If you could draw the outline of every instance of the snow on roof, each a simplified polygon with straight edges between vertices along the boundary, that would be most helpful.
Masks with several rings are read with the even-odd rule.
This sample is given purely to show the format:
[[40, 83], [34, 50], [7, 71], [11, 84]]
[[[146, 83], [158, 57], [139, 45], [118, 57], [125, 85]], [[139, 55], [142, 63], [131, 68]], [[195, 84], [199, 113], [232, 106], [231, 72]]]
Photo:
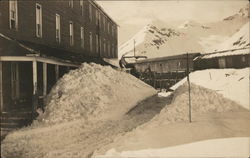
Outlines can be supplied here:
[[[246, 47], [248, 48], [236, 49], [232, 50], [228, 50], [217, 52], [206, 54], [202, 55], [200, 58], [203, 59], [207, 59], [219, 57], [226, 56], [242, 55], [245, 55], [250, 54], [250, 47]], [[194, 59], [194, 60], [198, 59], [198, 58], [200, 57]]]
[[[170, 60], [182, 59], [187, 57], [187, 54], [179, 54], [177, 55], [168, 56], [153, 58], [145, 59], [136, 61], [136, 64], [142, 63], [153, 62], [163, 61]], [[190, 53], [188, 54], [190, 59], [191, 57], [192, 59], [196, 56], [198, 56], [201, 54], [199, 53]]]

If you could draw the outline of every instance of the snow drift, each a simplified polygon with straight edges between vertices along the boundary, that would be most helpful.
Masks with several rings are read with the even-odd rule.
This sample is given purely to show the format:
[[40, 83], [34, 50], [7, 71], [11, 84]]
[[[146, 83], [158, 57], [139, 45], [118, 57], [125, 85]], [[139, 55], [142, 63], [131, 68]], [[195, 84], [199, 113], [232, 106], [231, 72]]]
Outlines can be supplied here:
[[[249, 111], [244, 108], [235, 102], [224, 97], [215, 91], [191, 83], [191, 101], [192, 123], [189, 123], [188, 88], [186, 81], [184, 84], [178, 86], [178, 88], [173, 93], [173, 99], [171, 104], [167, 105], [161, 110], [160, 114], [156, 115], [152, 120], [142, 125], [120, 137], [116, 138], [114, 142], [100, 149], [95, 152], [95, 158], [99, 157], [99, 155], [124, 157], [131, 156], [148, 157], [151, 150], [153, 154], [149, 155], [155, 157], [159, 156], [158, 153], [163, 154], [160, 156], [179, 156], [178, 153], [168, 155], [169, 153], [166, 147], [210, 139], [240, 136], [245, 136], [250, 137], [249, 133], [250, 129], [248, 125], [249, 123]], [[209, 151], [208, 155], [213, 154], [213, 151]], [[113, 152], [115, 148], [119, 152]], [[231, 151], [238, 156], [237, 152]], [[225, 152], [221, 152], [221, 154], [225, 154]], [[166, 148], [166, 149], [158, 149], [160, 148]], [[157, 152], [161, 150], [163, 152]]]
[[101, 156], [97, 156], [96, 158], [118, 157], [120, 158], [141, 157], [145, 157], [146, 154], [148, 158], [149, 157], [161, 157], [164, 155], [168, 157], [240, 157], [244, 158], [243, 157], [247, 158], [249, 155], [249, 146], [250, 138], [248, 137], [238, 137], [234, 138], [230, 138], [216, 139], [201, 141], [193, 143], [175, 146], [171, 147], [156, 149], [149, 149], [134, 151], [124, 151], [119, 153], [114, 149], [109, 150], [106, 154]]
[[79, 69], [72, 71], [65, 75], [59, 80], [50, 93], [48, 97], [48, 101], [46, 106], [45, 113], [38, 118], [39, 121], [45, 123], [57, 123], [75, 120], [78, 119], [92, 120], [101, 119], [120, 116], [125, 113], [131, 108], [146, 97], [153, 95], [156, 91], [151, 87], [134, 77], [124, 72], [119, 71], [115, 70], [110, 67], [104, 67], [100, 65], [94, 64], [83, 64]]
[[[191, 106], [192, 104], [191, 110], [193, 114], [200, 114], [212, 112], [221, 112], [236, 111], [242, 109], [242, 107], [235, 102], [225, 98], [220, 94], [219, 94], [212, 90], [207, 89], [197, 85], [191, 84]], [[174, 92], [174, 96], [171, 104], [162, 109], [161, 113], [155, 117], [152, 121], [156, 121], [161, 124], [165, 124], [182, 121], [187, 121], [189, 120], [188, 111], [189, 113], [188, 98], [188, 88], [187, 83], [186, 83], [182, 85]], [[155, 124], [153, 123], [151, 122], [151, 124]]]
[[[249, 96], [249, 74], [250, 70], [249, 68], [245, 68], [243, 69], [212, 69], [197, 71], [190, 73], [190, 81], [195, 84], [215, 91], [220, 94], [221, 94], [226, 98], [227, 98], [236, 102], [240, 105], [247, 109], [250, 109]], [[178, 88], [178, 87], [186, 82], [186, 78], [185, 78], [170, 88], [174, 90]]]

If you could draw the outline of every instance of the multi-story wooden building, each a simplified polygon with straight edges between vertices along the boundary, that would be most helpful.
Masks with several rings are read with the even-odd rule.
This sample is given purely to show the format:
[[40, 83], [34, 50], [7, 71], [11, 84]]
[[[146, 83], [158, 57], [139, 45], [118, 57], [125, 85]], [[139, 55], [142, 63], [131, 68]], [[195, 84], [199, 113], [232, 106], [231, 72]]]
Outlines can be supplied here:
[[2, 0], [0, 3], [0, 96], [1, 112], [10, 110], [23, 106], [30, 106], [33, 111], [40, 103], [58, 79], [71, 68], [77, 67], [83, 62], [96, 62], [101, 64], [106, 63], [101, 59], [106, 58], [117, 58], [117, 29], [118, 25], [112, 20], [96, 2], [92, 0], [39, 0]]

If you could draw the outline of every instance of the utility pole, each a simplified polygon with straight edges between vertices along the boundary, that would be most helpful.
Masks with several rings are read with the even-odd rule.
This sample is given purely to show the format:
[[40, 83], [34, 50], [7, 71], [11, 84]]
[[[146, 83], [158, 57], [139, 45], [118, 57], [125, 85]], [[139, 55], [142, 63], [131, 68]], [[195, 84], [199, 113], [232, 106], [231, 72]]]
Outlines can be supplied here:
[[191, 123], [192, 122], [191, 115], [191, 91], [190, 86], [189, 71], [189, 56], [187, 52], [187, 78], [188, 86], [189, 100], [188, 105], [189, 103], [189, 122]]
[[136, 55], [135, 52], [135, 38], [134, 41], [134, 57]]
[[98, 13], [97, 27], [97, 35], [98, 41], [97, 39], [98, 43], [98, 51], [97, 49], [99, 57], [101, 58], [102, 57], [101, 52], [101, 43], [100, 30], [100, 13]]

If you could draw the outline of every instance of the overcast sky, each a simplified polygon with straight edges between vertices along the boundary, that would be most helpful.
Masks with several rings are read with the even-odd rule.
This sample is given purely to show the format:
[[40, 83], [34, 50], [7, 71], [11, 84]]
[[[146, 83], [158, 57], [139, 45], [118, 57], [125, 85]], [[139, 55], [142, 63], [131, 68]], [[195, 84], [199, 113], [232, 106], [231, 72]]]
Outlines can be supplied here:
[[178, 0], [144, 1], [123, 1], [119, 0], [113, 1], [102, 1], [97, 1], [112, 18], [120, 25], [119, 32], [119, 44], [120, 44], [127, 40], [132, 36], [144, 26], [148, 24], [151, 20], [158, 19], [171, 24], [171, 23], [184, 21], [189, 20], [194, 20], [198, 22], [211, 22], [220, 20], [237, 12], [241, 8], [245, 6], [249, 2], [246, 0], [197, 0], [193, 1], [187, 0]]

